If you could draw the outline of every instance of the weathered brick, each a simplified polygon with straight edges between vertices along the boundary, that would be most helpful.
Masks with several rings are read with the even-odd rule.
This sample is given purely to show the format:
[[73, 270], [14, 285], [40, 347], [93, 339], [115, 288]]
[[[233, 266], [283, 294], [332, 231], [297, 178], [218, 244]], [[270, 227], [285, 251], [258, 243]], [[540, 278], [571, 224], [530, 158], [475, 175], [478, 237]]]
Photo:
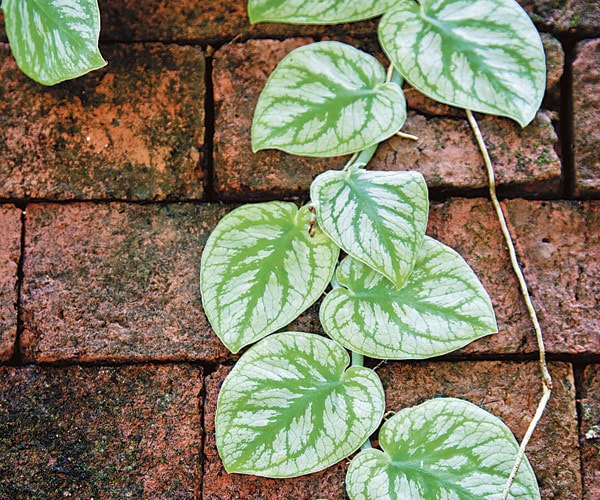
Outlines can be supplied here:
[[584, 372], [582, 389], [580, 438], [582, 445], [582, 465], [584, 496], [584, 500], [597, 500], [600, 496], [600, 365], [588, 365]]
[[7, 361], [12, 356], [17, 332], [17, 312], [16, 308], [17, 298], [17, 273], [21, 250], [21, 211], [12, 205], [0, 205], [0, 362]]
[[[386, 392], [387, 411], [395, 411], [420, 403], [432, 397], [447, 396], [463, 398], [481, 406], [501, 418], [516, 435], [518, 439], [522, 438], [535, 411], [541, 392], [541, 387], [537, 363], [477, 362], [444, 363], [440, 362], [408, 363], [390, 362], [378, 370]], [[581, 483], [573, 373], [570, 364], [556, 363], [551, 366], [555, 387], [553, 397], [530, 443], [528, 455], [539, 482], [543, 498], [566, 500], [581, 498]], [[347, 462], [343, 462], [328, 470], [312, 475], [289, 480], [266, 479], [226, 473], [218, 456], [214, 436], [214, 418], [218, 393], [229, 368], [221, 368], [206, 379], [205, 428], [205, 460], [203, 490], [203, 498], [212, 499], [247, 498], [344, 498], [344, 478]]]
[[[222, 198], [232, 200], [264, 199], [305, 194], [313, 178], [328, 168], [342, 168], [344, 159], [340, 158], [318, 159], [290, 155], [272, 150], [252, 154], [250, 132], [255, 105], [268, 76], [282, 57], [294, 48], [310, 42], [310, 39], [291, 39], [283, 42], [266, 40], [227, 45], [216, 52], [214, 64], [215, 116], [214, 156], [216, 190]], [[395, 137], [386, 142], [380, 149], [371, 163], [372, 168], [391, 170], [419, 170], [424, 174], [431, 188], [438, 191], [462, 189], [466, 190], [485, 189], [486, 177], [482, 159], [466, 120], [443, 117], [431, 118], [411, 113], [403, 129], [418, 136], [420, 140], [415, 142]], [[507, 119], [486, 117], [481, 120], [481, 126], [495, 163], [500, 190], [516, 194], [534, 194], [538, 196], [549, 196], [557, 193], [561, 172], [560, 162], [554, 150], [557, 139], [548, 114], [542, 111], [530, 126], [524, 129]]]
[[275, 23], [263, 23], [250, 25], [247, 14], [247, 0], [242, 0], [199, 2], [188, 0], [147, 0], [143, 3], [133, 0], [100, 0], [100, 7], [102, 22], [101, 39], [106, 40], [131, 41], [143, 41], [147, 40], [216, 42], [237, 37], [259, 37], [320, 36], [334, 34], [375, 34], [377, 24], [374, 20], [331, 26], [315, 25], [311, 26]]
[[22, 306], [24, 331], [21, 337], [21, 348], [26, 359], [38, 362], [51, 362], [65, 360], [91, 361], [118, 360], [214, 360], [223, 358], [227, 351], [212, 332], [202, 310], [199, 286], [200, 253], [209, 234], [226, 210], [218, 206], [196, 205], [142, 205], [76, 203], [65, 205], [44, 204], [28, 206]]
[[600, 202], [577, 202], [561, 201], [541, 202], [518, 200], [509, 200], [505, 202], [512, 231], [516, 238], [516, 247], [534, 302], [549, 350], [559, 353], [600, 354]]
[[32, 366], [18, 368], [0, 367], [0, 497], [31, 499], [64, 498], [195, 498], [200, 485], [201, 425], [199, 406], [201, 402], [202, 370], [188, 365], [166, 366], [146, 365], [131, 367], [94, 367], [44, 368]]
[[201, 160], [204, 136], [204, 57], [199, 47], [164, 46], [160, 44], [104, 46], [101, 51], [109, 61], [108, 67], [78, 79], [51, 87], [44, 87], [30, 80], [19, 71], [6, 45], [0, 47], [0, 114], [2, 121], [0, 132], [0, 198], [161, 200], [166, 199], [200, 199], [203, 195]]
[[539, 29], [553, 33], [574, 34], [578, 36], [588, 36], [600, 33], [600, 3], [596, 0], [518, 0], [519, 4], [526, 10], [530, 17]]
[[574, 139], [575, 190], [576, 196], [589, 197], [600, 197], [600, 39], [581, 42], [576, 49], [576, 58], [573, 64], [573, 89]]

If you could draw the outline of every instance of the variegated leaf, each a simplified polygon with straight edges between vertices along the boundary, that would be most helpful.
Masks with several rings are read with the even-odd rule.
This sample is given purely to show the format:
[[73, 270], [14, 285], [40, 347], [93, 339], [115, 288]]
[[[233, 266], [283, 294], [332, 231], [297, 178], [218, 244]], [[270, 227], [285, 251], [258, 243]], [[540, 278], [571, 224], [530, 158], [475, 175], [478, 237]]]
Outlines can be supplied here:
[[[452, 398], [441, 398], [428, 401], [418, 406], [402, 410], [383, 424], [379, 434], [379, 444], [384, 451], [370, 449], [360, 452], [350, 464], [346, 479], [346, 486], [349, 497], [353, 500], [389, 499], [396, 500], [470, 499], [475, 500], [500, 500], [504, 487], [516, 458], [519, 446], [511, 432], [501, 420], [482, 409], [466, 401]], [[533, 500], [541, 498], [533, 470], [525, 457], [508, 496], [512, 499]]]
[[304, 24], [332, 24], [352, 22], [378, 16], [395, 4], [398, 0], [365, 0], [361, 1], [351, 0], [249, 0], [248, 5], [249, 18], [251, 23], [256, 23], [265, 21]]
[[391, 172], [369, 171], [352, 168], [346, 171], [328, 171], [318, 176], [311, 185], [311, 199], [315, 207], [320, 227], [347, 253], [390, 279], [397, 287], [401, 287], [411, 273], [424, 237], [428, 218], [428, 196], [426, 182], [419, 172]]
[[21, 70], [31, 78], [45, 85], [53, 85], [65, 80], [75, 78], [95, 69], [101, 68], [106, 64], [98, 49], [98, 40], [100, 28], [100, 18], [97, 0], [4, 0], [1, 5], [5, 15], [6, 31], [13, 54]]
[[317, 228], [312, 238], [308, 231], [311, 215], [307, 207], [298, 210], [295, 204], [282, 202], [269, 202], [242, 206], [232, 211], [221, 220], [209, 238], [202, 255], [201, 268], [201, 287], [204, 310], [214, 330], [225, 345], [234, 353], [242, 348], [287, 325], [320, 297], [332, 276], [339, 253], [338, 247]]
[[513, 0], [424, 0], [418, 3], [411, 0], [399, 0], [397, 5], [383, 16], [379, 26], [379, 38], [384, 51], [409, 83], [427, 96], [444, 103], [476, 111], [513, 118], [524, 127], [532, 120], [541, 103], [545, 87], [545, 60], [543, 48], [538, 32], [524, 10]]
[[396, 83], [385, 81], [385, 70], [375, 58], [351, 46], [337, 42], [327, 41], [301, 47], [288, 54], [271, 74], [256, 107], [252, 129], [252, 146], [254, 151], [272, 148], [299, 155], [327, 157], [357, 152], [385, 140], [399, 130], [406, 118], [406, 105], [402, 91]]
[[425, 238], [412, 274], [401, 289], [396, 289], [386, 278], [349, 256], [342, 261], [336, 273], [335, 287], [323, 300], [320, 311], [320, 316], [324, 329], [329, 336], [351, 350], [374, 358], [385, 359], [421, 359], [445, 354], [461, 347], [478, 338], [497, 332], [497, 327], [492, 305], [488, 295], [468, 264], [452, 249], [429, 237]]
[[253, 474], [268, 477], [293, 477], [321, 470], [340, 461], [358, 449], [380, 424], [385, 406], [383, 389], [379, 378], [373, 370], [359, 366], [348, 367], [349, 357], [346, 351], [334, 341], [313, 334], [294, 332], [284, 332], [267, 337], [243, 355], [226, 379], [220, 392], [215, 420], [217, 448], [227, 472]]

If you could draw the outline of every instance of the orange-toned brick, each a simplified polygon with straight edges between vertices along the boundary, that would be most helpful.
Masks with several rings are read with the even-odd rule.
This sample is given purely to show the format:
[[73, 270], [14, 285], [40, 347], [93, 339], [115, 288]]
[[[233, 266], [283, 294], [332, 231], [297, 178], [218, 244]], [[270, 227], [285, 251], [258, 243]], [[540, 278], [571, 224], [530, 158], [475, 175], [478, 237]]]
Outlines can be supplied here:
[[17, 273], [21, 250], [21, 210], [11, 205], [0, 205], [0, 362], [7, 361], [12, 356], [17, 332]]

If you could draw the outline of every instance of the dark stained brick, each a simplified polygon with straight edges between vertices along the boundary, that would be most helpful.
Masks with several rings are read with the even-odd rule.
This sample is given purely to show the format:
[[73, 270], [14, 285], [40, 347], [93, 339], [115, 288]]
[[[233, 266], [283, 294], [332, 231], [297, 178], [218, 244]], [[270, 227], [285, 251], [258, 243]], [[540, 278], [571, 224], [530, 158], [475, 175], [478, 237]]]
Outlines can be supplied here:
[[584, 500], [597, 500], [600, 496], [600, 365], [590, 365], [585, 368], [583, 379], [581, 406], [581, 418], [580, 437], [582, 445], [582, 465], [584, 496]]
[[107, 67], [78, 79], [51, 87], [44, 87], [30, 80], [19, 71], [6, 45], [0, 45], [0, 114], [2, 121], [0, 132], [0, 198], [161, 200], [166, 199], [200, 199], [203, 195], [203, 173], [201, 165], [204, 136], [204, 55], [199, 47], [164, 46], [160, 44], [104, 46], [101, 51], [109, 62]]
[[49, 362], [67, 360], [90, 361], [121, 360], [214, 360], [223, 358], [227, 352], [210, 328], [202, 310], [199, 286], [200, 253], [209, 234], [226, 210], [217, 206], [197, 205], [142, 205], [76, 203], [65, 205], [29, 205], [27, 213], [27, 230], [24, 271], [22, 352], [28, 361]]
[[[255, 105], [268, 76], [281, 58], [296, 47], [309, 43], [311, 39], [291, 39], [284, 41], [262, 40], [224, 46], [216, 52], [214, 63], [215, 126], [214, 147], [215, 187], [220, 197], [229, 200], [269, 199], [306, 193], [313, 178], [324, 170], [342, 168], [343, 158], [319, 159], [295, 156], [271, 150], [252, 154], [250, 132]], [[420, 137], [416, 142], [393, 137], [382, 146], [371, 163], [369, 168], [391, 170], [419, 170], [424, 174], [431, 189], [441, 192], [446, 191], [485, 189], [486, 177], [482, 159], [466, 120], [447, 117], [428, 118], [422, 115], [411, 113], [403, 129]], [[547, 197], [557, 193], [560, 181], [561, 169], [560, 162], [554, 150], [557, 138], [548, 113], [540, 112], [532, 124], [523, 130], [510, 120], [491, 117], [481, 118], [481, 126], [497, 170], [497, 181], [501, 190], [516, 194], [533, 194]], [[408, 104], [417, 107], [426, 106], [415, 96], [414, 90]]]
[[0, 362], [9, 360], [13, 353], [17, 330], [17, 273], [21, 250], [21, 210], [11, 205], [0, 205]]
[[538, 29], [547, 30], [553, 33], [565, 33], [574, 34], [580, 37], [585, 36], [596, 35], [600, 33], [600, 3], [596, 0], [518, 0], [520, 5], [525, 9], [538, 28]]
[[516, 200], [505, 201], [513, 233], [516, 237], [516, 247], [534, 302], [549, 350], [556, 353], [600, 354], [600, 201], [578, 202], [559, 201], [543, 202]]
[[[445, 363], [441, 362], [407, 363], [390, 362], [378, 370], [386, 392], [387, 410], [394, 411], [417, 404], [433, 397], [448, 396], [466, 399], [481, 406], [503, 420], [516, 435], [518, 439], [522, 438], [535, 411], [541, 392], [537, 363], [475, 362]], [[581, 498], [581, 483], [573, 374], [570, 365], [556, 362], [551, 368], [555, 383], [554, 395], [530, 443], [528, 456], [536, 473], [544, 499], [574, 500]], [[214, 437], [214, 420], [218, 391], [230, 368], [221, 368], [206, 378], [205, 434], [205, 458], [203, 489], [203, 498], [210, 499], [250, 498], [272, 499], [346, 498], [344, 491], [344, 480], [347, 460], [326, 471], [290, 480], [277, 480], [225, 473], [218, 455]]]
[[575, 182], [575, 194], [580, 197], [600, 197], [600, 39], [582, 42], [576, 46], [576, 58], [573, 64], [573, 78], [574, 148]]
[[250, 25], [247, 14], [247, 0], [217, 0], [202, 2], [190, 0], [147, 0], [143, 3], [133, 0], [99, 0], [102, 19], [101, 40], [136, 41], [157, 40], [166, 41], [187, 41], [210, 42], [231, 39], [235, 37], [260, 37], [271, 36], [278, 37], [327, 35], [336, 34], [342, 35], [346, 34], [375, 35], [377, 25], [376, 21], [366, 21], [350, 24], [315, 26], [269, 23]]
[[77, 498], [195, 498], [200, 485], [201, 423], [199, 408], [201, 404], [202, 370], [188, 365], [166, 366], [147, 365], [127, 367], [94, 367], [44, 368], [32, 366], [17, 368], [10, 367], [0, 368], [0, 497], [20, 499]]

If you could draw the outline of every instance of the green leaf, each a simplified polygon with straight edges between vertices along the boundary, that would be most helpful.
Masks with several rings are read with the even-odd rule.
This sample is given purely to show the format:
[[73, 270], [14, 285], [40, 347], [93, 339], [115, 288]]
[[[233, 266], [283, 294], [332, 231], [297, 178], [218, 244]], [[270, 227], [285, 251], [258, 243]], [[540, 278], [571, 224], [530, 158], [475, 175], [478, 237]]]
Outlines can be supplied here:
[[299, 155], [328, 157], [357, 152], [383, 141], [400, 129], [406, 118], [406, 105], [401, 88], [393, 82], [385, 83], [385, 70], [375, 58], [351, 46], [337, 42], [327, 41], [300, 47], [286, 56], [272, 73], [259, 99], [255, 112], [252, 130], [252, 146], [254, 151], [272, 148]]
[[397, 0], [293, 0], [249, 0], [248, 7], [250, 22], [255, 23], [267, 21], [276, 22], [304, 24], [331, 24], [344, 23], [367, 19], [378, 16], [395, 4]]
[[381, 421], [385, 406], [383, 389], [379, 378], [373, 370], [358, 366], [349, 367], [349, 357], [346, 351], [334, 341], [308, 333], [286, 332], [269, 336], [243, 355], [225, 381], [220, 392], [215, 420], [217, 448], [227, 472], [253, 474], [268, 477], [292, 477], [318, 471], [338, 462], [358, 449], [377, 428]]
[[492, 305], [488, 295], [467, 263], [454, 250], [427, 236], [424, 241], [412, 274], [402, 288], [398, 290], [387, 279], [351, 257], [344, 258], [336, 273], [335, 288], [325, 297], [321, 305], [320, 316], [325, 332], [335, 340], [351, 350], [374, 358], [385, 359], [421, 359], [445, 354], [461, 347], [480, 337], [497, 332], [497, 327]]
[[384, 51], [409, 83], [427, 96], [444, 103], [485, 113], [511, 117], [524, 127], [532, 120], [541, 103], [545, 87], [545, 60], [543, 48], [538, 32], [524, 10], [513, 0], [424, 0], [419, 3], [409, 0], [399, 0], [398, 5], [384, 15], [379, 26], [379, 38]]
[[2, 6], [5, 16], [6, 31], [11, 48], [18, 65], [24, 73], [36, 81], [45, 85], [53, 85], [62, 81], [78, 77], [88, 72], [102, 67], [106, 64], [98, 49], [98, 40], [100, 28], [100, 16], [96, 0], [4, 0]]
[[390, 279], [397, 287], [401, 287], [411, 273], [425, 234], [428, 214], [428, 196], [426, 182], [419, 172], [391, 172], [369, 171], [352, 168], [346, 171], [328, 171], [318, 176], [311, 185], [311, 199], [316, 209], [317, 219], [322, 230], [347, 253]]
[[204, 310], [214, 330], [225, 345], [234, 353], [242, 348], [287, 325], [321, 296], [333, 274], [339, 253], [337, 246], [317, 228], [312, 238], [308, 232], [311, 215], [307, 207], [298, 210], [295, 204], [282, 202], [269, 202], [242, 206], [232, 211], [221, 220], [209, 238], [202, 255], [201, 268], [201, 287]]
[[[464, 499], [479, 500], [499, 500], [516, 458], [519, 446], [511, 432], [498, 418], [469, 402], [452, 398], [441, 398], [428, 401], [418, 406], [402, 410], [383, 424], [379, 434], [379, 443], [384, 452], [370, 448], [358, 454], [350, 464], [346, 479], [346, 486], [349, 497], [353, 500], [381, 499], [400, 500]], [[525, 457], [510, 492], [509, 498], [528, 500], [540, 499], [540, 495], [535, 476], [530, 464]]]

